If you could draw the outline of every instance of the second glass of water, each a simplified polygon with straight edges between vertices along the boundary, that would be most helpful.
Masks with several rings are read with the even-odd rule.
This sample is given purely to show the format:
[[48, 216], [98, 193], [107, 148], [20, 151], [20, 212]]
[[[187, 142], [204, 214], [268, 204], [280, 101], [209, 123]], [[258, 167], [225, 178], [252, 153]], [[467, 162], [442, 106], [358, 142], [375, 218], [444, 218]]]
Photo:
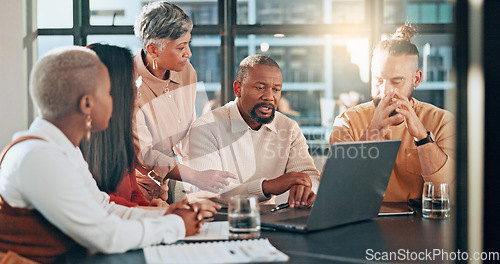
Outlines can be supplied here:
[[260, 214], [258, 200], [257, 196], [251, 196], [237, 195], [232, 197], [231, 196], [228, 206], [228, 211], [229, 231], [231, 239], [249, 239], [256, 238], [260, 237]]
[[432, 219], [448, 218], [450, 215], [450, 200], [449, 185], [446, 183], [441, 183], [425, 182], [424, 184], [422, 196], [422, 214], [424, 218], [434, 218]]

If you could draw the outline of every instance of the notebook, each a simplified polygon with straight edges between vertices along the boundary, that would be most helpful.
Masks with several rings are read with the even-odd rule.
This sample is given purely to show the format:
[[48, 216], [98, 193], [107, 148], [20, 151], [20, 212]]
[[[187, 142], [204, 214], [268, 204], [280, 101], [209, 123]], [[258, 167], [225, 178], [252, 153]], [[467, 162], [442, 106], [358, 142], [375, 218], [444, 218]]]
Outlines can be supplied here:
[[365, 141], [334, 143], [331, 147], [324, 168], [315, 202], [312, 208], [304, 209], [287, 208], [271, 213], [271, 207], [265, 206], [261, 207], [261, 226], [282, 230], [304, 232], [318, 230], [377, 217], [398, 151], [401, 140], [387, 140], [385, 141]]
[[147, 264], [160, 263], [244, 263], [267, 262], [285, 262], [289, 260], [288, 256], [274, 247], [268, 239], [262, 239], [244, 240], [233, 240], [214, 242], [192, 243], [188, 243], [168, 245], [159, 245], [145, 248], [143, 249]]
[[199, 233], [191, 236], [186, 237], [182, 240], [187, 241], [198, 241], [221, 240], [225, 240], [229, 239], [229, 226], [228, 221], [219, 221], [215, 222], [207, 222], [200, 228]]

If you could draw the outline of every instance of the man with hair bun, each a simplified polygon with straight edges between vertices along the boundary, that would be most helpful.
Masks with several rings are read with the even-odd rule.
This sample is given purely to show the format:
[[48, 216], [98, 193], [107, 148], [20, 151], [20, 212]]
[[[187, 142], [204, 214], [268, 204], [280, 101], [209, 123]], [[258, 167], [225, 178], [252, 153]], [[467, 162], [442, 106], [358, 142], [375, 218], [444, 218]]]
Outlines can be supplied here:
[[398, 28], [392, 38], [381, 42], [375, 49], [372, 60], [372, 82], [371, 87], [372, 101], [354, 107], [339, 115], [334, 122], [330, 143], [348, 141], [380, 140], [401, 139], [401, 144], [385, 194], [384, 201], [389, 202], [406, 202], [410, 199], [416, 199], [421, 197], [424, 182], [446, 182], [450, 183], [454, 182], [455, 154], [455, 119], [451, 113], [427, 103], [421, 102], [413, 97], [414, 90], [420, 83], [422, 79], [422, 71], [418, 70], [419, 55], [418, 48], [410, 41], [417, 31], [410, 25], [406, 24]]

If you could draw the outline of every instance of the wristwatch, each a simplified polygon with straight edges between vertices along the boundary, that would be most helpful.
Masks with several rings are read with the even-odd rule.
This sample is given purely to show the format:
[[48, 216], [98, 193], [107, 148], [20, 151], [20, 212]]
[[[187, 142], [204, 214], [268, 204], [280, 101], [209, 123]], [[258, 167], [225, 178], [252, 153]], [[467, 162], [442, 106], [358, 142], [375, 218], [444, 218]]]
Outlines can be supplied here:
[[432, 133], [433, 132], [427, 131], [427, 137], [423, 139], [416, 141], [418, 140], [414, 140], [414, 142], [417, 147], [420, 146], [424, 145], [428, 143], [432, 143], [435, 142], [434, 137]]

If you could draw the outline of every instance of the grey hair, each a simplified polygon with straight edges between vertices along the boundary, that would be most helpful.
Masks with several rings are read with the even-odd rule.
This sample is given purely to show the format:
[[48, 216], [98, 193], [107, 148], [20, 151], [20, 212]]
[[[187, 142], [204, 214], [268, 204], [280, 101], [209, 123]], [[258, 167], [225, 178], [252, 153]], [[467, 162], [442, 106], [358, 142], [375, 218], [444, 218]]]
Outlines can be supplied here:
[[144, 6], [142, 12], [137, 18], [134, 25], [134, 32], [141, 44], [143, 51], [147, 53], [146, 46], [151, 43], [157, 46], [162, 50], [168, 41], [175, 40], [192, 31], [193, 27], [192, 21], [182, 9], [176, 5], [165, 1], [159, 1], [150, 3]]
[[261, 55], [252, 55], [247, 57], [240, 62], [236, 77], [236, 81], [242, 83], [244, 79], [245, 79], [248, 73], [248, 69], [256, 65], [264, 65], [272, 67], [275, 67], [281, 70], [279, 66], [276, 61], [271, 58], [272, 57]]
[[93, 94], [96, 89], [97, 77], [100, 69], [99, 65], [103, 65], [94, 51], [83, 47], [74, 46], [72, 47], [64, 47], [51, 50], [36, 63], [30, 75], [30, 83], [29, 87], [32, 100], [38, 108], [42, 117], [53, 119], [58, 119], [77, 109], [79, 99], [86, 94]]

